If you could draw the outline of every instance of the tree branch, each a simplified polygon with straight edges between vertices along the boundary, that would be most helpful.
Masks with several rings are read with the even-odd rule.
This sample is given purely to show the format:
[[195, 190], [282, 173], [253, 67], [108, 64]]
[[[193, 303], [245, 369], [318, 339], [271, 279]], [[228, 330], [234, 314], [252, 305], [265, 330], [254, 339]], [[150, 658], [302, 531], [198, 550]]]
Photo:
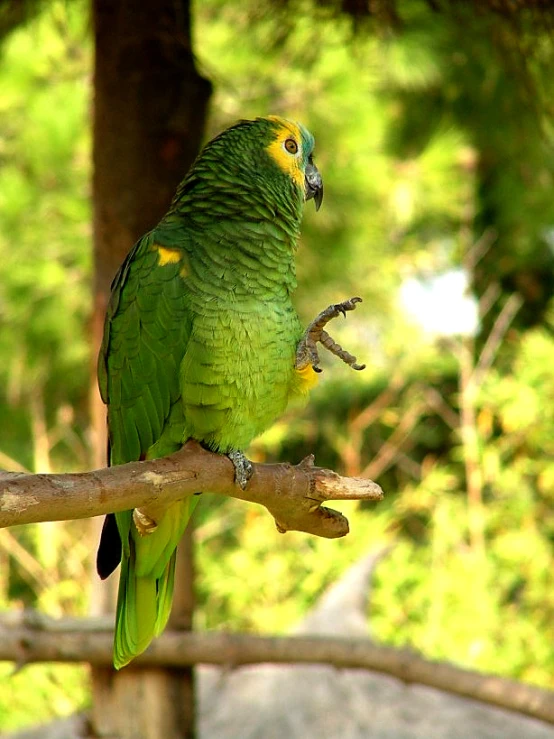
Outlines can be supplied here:
[[265, 506], [275, 519], [279, 531], [296, 530], [328, 538], [336, 538], [348, 534], [348, 521], [341, 513], [320, 505], [331, 500], [382, 500], [383, 492], [377, 484], [367, 479], [341, 477], [332, 471], [314, 467], [312, 455], [296, 466], [285, 464], [254, 464], [254, 474], [243, 491], [234, 482], [234, 467], [227, 457], [206, 451], [197, 442], [189, 441], [180, 451], [166, 458], [127, 464], [84, 473], [30, 475], [14, 472], [0, 471], [0, 528], [14, 525], [47, 521], [77, 519], [137, 508], [156, 521], [170, 503], [200, 491], [220, 494]]
[[[554, 724], [554, 692], [495, 676], [458, 668], [443, 662], [429, 661], [410, 651], [375, 644], [370, 639], [317, 636], [267, 637], [216, 632], [209, 633], [166, 631], [150, 645], [147, 651], [136, 658], [133, 669], [141, 666], [178, 667], [195, 664], [221, 665], [227, 668], [250, 664], [324, 664], [339, 668], [356, 668], [373, 670], [393, 676], [407, 683], [417, 683], [519, 712]], [[58, 621], [36, 614], [12, 613], [0, 619], [0, 660], [10, 660], [22, 665], [33, 662], [87, 662], [96, 666], [111, 666], [113, 632], [107, 629], [107, 619], [92, 620], [66, 619]]]

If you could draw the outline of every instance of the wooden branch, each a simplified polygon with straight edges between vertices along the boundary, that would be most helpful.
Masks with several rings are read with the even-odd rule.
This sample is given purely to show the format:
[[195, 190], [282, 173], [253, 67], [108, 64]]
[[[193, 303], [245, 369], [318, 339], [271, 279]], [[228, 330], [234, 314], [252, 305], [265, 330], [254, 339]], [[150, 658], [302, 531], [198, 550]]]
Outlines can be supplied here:
[[214, 493], [264, 505], [273, 516], [279, 531], [296, 530], [328, 538], [342, 537], [348, 533], [348, 520], [340, 513], [320, 505], [329, 500], [382, 500], [383, 492], [377, 484], [367, 479], [341, 477], [332, 471], [314, 467], [312, 455], [296, 466], [285, 464], [254, 464], [254, 473], [244, 491], [234, 484], [234, 467], [227, 457], [206, 451], [197, 442], [189, 441], [180, 451], [166, 458], [117, 466], [84, 473], [30, 475], [13, 472], [0, 471], [0, 528], [14, 525], [47, 521], [77, 519], [137, 508], [156, 521], [168, 504], [200, 491]]
[[[522, 713], [554, 724], [554, 692], [503, 678], [454, 667], [446, 663], [426, 660], [412, 652], [374, 644], [370, 639], [320, 636], [267, 637], [216, 632], [209, 633], [166, 631], [133, 663], [134, 668], [142, 666], [175, 667], [196, 664], [221, 665], [228, 668], [249, 664], [322, 664], [340, 668], [359, 668], [385, 673], [407, 683], [417, 683]], [[0, 660], [11, 660], [21, 666], [33, 662], [87, 662], [95, 666], [111, 666], [113, 633], [107, 629], [107, 619], [94, 620], [66, 619], [56, 621], [39, 615], [7, 614], [0, 621]]]

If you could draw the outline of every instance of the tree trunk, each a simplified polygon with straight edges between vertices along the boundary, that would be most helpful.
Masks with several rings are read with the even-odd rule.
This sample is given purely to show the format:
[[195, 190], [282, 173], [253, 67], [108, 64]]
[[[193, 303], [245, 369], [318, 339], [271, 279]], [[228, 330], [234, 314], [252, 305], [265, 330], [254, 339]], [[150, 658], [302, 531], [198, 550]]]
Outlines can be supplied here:
[[[137, 238], [152, 228], [166, 211], [177, 186], [197, 154], [202, 138], [211, 86], [195, 69], [190, 37], [190, 10], [188, 0], [144, 0], [139, 3], [122, 0], [93, 0], [95, 43], [93, 177], [94, 218], [94, 260], [95, 270], [93, 327], [94, 361], [100, 344], [104, 318], [111, 282], [119, 266]], [[194, 719], [192, 669], [140, 669], [129, 667], [118, 673], [109, 669], [93, 669], [93, 731], [98, 736], [140, 739], [174, 739], [194, 736]], [[188, 573], [176, 582], [176, 601], [172, 618], [173, 624], [186, 629], [191, 627], [193, 606], [192, 549], [190, 539], [180, 547], [177, 573]], [[105, 411], [94, 379], [91, 394], [92, 417], [95, 437], [95, 467], [104, 467], [106, 446]], [[113, 599], [105, 587], [95, 586], [93, 597], [96, 611], [113, 609]]]

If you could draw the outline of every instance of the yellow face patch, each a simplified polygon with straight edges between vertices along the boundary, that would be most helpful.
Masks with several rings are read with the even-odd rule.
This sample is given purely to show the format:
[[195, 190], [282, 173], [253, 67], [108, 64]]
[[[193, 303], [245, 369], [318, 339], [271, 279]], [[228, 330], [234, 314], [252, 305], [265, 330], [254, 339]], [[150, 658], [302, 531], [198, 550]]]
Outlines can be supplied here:
[[[303, 188], [304, 184], [304, 175], [300, 167], [300, 163], [302, 158], [302, 141], [300, 129], [297, 124], [282, 118], [275, 116], [268, 116], [268, 119], [273, 121], [278, 125], [275, 132], [275, 137], [272, 142], [266, 149], [282, 171], [290, 177], [299, 187]], [[285, 142], [290, 139], [294, 140], [298, 148], [297, 153], [290, 153], [285, 147]]]
[[154, 247], [158, 253], [158, 262], [159, 266], [164, 266], [168, 264], [174, 264], [180, 261], [182, 256], [182, 252], [178, 249], [173, 249], [157, 245]]

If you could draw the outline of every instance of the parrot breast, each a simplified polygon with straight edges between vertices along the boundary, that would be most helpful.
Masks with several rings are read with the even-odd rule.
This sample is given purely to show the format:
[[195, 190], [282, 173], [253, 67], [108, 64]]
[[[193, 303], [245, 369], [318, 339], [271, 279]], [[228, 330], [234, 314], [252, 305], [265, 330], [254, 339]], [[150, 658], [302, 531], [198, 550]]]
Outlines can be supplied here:
[[291, 393], [296, 372], [294, 368], [296, 347], [302, 330], [291, 303], [267, 303], [253, 302], [223, 306], [208, 305], [195, 317], [186, 354], [181, 365], [182, 393], [186, 423], [184, 438], [192, 437], [219, 451], [245, 448], [253, 438], [270, 426], [285, 409]]

